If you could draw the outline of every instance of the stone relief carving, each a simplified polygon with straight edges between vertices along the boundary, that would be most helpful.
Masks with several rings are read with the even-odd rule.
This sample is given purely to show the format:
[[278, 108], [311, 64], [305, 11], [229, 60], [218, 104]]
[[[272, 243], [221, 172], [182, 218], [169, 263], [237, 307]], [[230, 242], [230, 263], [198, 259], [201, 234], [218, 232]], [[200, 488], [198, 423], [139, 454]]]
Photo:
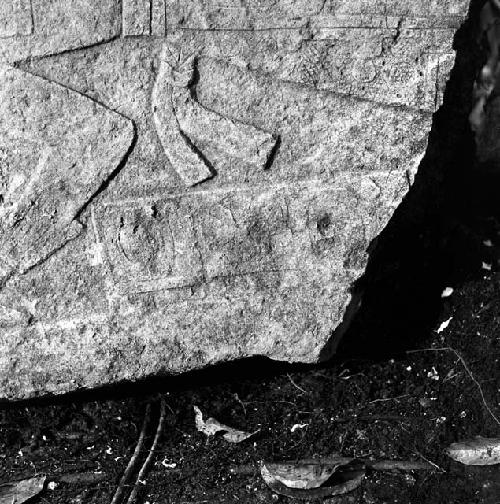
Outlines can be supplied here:
[[133, 130], [131, 122], [84, 97], [61, 86], [9, 67], [1, 67], [0, 96], [1, 103], [0, 144], [3, 160], [0, 172], [3, 192], [0, 214], [0, 226], [2, 237], [0, 248], [0, 282], [4, 283], [12, 274], [25, 272], [50, 256], [78, 233], [81, 227], [76, 218], [78, 214], [122, 160], [132, 142]]
[[407, 173], [415, 171], [425, 151], [432, 118], [454, 59], [452, 37], [466, 14], [467, 1], [399, 3], [394, 0], [346, 2], [340, 1], [217, 2], [165, 0], [29, 0], [7, 1], [0, 6], [0, 356], [0, 397], [16, 398], [67, 391], [164, 373], [178, 373], [226, 360], [255, 355], [293, 361], [313, 362], [337, 326], [351, 300], [350, 287], [366, 267], [369, 243], [381, 232], [409, 188]]
[[196, 146], [195, 138], [216, 144], [218, 149], [232, 156], [264, 167], [277, 144], [277, 139], [271, 134], [252, 126], [219, 114], [200, 105], [194, 97], [196, 92], [194, 83], [196, 58], [193, 54], [182, 61], [182, 54], [167, 45], [162, 51], [159, 71], [153, 92], [152, 103], [156, 128], [170, 162], [187, 186], [194, 185], [207, 179], [215, 174], [210, 162]]

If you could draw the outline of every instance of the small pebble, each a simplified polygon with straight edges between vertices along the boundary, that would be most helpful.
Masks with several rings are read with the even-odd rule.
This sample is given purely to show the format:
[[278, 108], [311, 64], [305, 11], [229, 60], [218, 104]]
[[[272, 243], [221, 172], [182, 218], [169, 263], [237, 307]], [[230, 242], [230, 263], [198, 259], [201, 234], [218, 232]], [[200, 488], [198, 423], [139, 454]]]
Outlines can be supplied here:
[[451, 295], [454, 291], [455, 290], [451, 287], [446, 287], [443, 291], [441, 295], [441, 298], [445, 298], [451, 296]]

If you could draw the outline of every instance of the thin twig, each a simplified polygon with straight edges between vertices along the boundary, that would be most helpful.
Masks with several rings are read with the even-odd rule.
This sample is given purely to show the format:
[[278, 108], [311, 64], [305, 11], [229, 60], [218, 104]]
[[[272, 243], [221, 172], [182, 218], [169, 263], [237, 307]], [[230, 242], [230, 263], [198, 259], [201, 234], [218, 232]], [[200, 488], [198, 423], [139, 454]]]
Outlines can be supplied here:
[[433, 464], [428, 461], [424, 462], [418, 461], [394, 460], [373, 460], [365, 458], [336, 457], [321, 457], [319, 458], [309, 458], [301, 460], [300, 462], [308, 464], [337, 464], [341, 462], [347, 463], [348, 461], [355, 460], [362, 462], [368, 467], [376, 471], [401, 470], [434, 470]]
[[441, 352], [448, 351], [453, 353], [459, 360], [462, 364], [465, 370], [468, 374], [477, 387], [478, 389], [484, 406], [490, 415], [497, 424], [500, 425], [500, 420], [493, 412], [487, 402], [482, 388], [479, 382], [472, 373], [466, 362], [462, 356], [454, 348], [450, 347], [442, 347], [440, 348], [429, 348], [417, 350], [411, 350], [406, 353], [414, 353], [430, 351]]
[[143, 450], [146, 434], [147, 427], [149, 423], [151, 406], [149, 403], [146, 407], [143, 423], [137, 444], [133, 454], [127, 466], [121, 479], [111, 502], [111, 504], [120, 504], [123, 498], [128, 482], [132, 475], [138, 463], [140, 454]]
[[127, 501], [127, 504], [134, 504], [137, 500], [138, 495], [140, 486], [144, 480], [150, 465], [153, 459], [154, 454], [157, 447], [160, 439], [163, 432], [166, 414], [166, 406], [165, 401], [162, 397], [161, 401], [160, 412], [160, 416], [157, 427], [155, 436], [147, 457], [144, 462], [137, 476], [135, 485]]
[[441, 469], [435, 464], [430, 461], [420, 462], [422, 461], [414, 461], [392, 460], [382, 460], [378, 461], [365, 462], [367, 466], [374, 470], [379, 471], [402, 470], [400, 471], [423, 470], [433, 470], [436, 468]]
[[427, 419], [417, 416], [390, 415], [352, 415], [354, 416], [349, 416], [333, 418], [331, 421], [335, 423], [351, 422], [356, 421], [375, 421], [373, 422], [382, 421], [389, 421], [406, 422], [410, 422], [415, 420], [422, 421]]
[[290, 374], [287, 374], [287, 376], [292, 385], [296, 388], [302, 392], [306, 394], [310, 394], [309, 392], [305, 390], [301, 387], [295, 383]]
[[247, 415], [247, 412], [245, 404], [240, 398], [238, 394], [236, 393], [234, 393], [233, 396], [237, 402], [241, 405], [245, 416]]
[[[420, 470], [433, 471], [437, 469], [443, 471], [439, 466], [427, 460], [419, 454], [426, 462], [419, 461], [399, 460], [380, 460], [376, 461], [369, 459], [362, 458], [338, 457], [324, 457], [318, 458], [302, 459], [296, 462], [303, 464], [314, 464], [323, 465], [348, 463], [355, 460], [363, 463], [369, 468], [375, 471], [389, 471], [396, 470], [405, 471]], [[229, 473], [236, 475], [254, 475], [259, 469], [255, 465], [247, 464], [249, 465], [232, 466]]]
[[429, 464], [438, 470], [443, 473], [447, 472], [446, 471], [440, 467], [440, 466], [433, 462], [428, 459], [418, 451], [416, 450], [414, 450], [415, 453], [427, 463]]
[[[434, 470], [433, 464], [429, 462], [397, 460], [374, 460], [363, 458], [356, 458], [353, 460], [357, 460], [364, 463], [368, 467], [376, 471], [401, 470]], [[338, 457], [321, 457], [319, 458], [302, 459], [301, 462], [306, 463], [335, 464], [342, 460], [346, 462], [354, 459]]]
[[369, 404], [375, 403], [377, 402], [396, 401], [398, 400], [409, 396], [409, 394], [404, 394], [396, 397], [384, 398], [380, 398], [370, 401]]

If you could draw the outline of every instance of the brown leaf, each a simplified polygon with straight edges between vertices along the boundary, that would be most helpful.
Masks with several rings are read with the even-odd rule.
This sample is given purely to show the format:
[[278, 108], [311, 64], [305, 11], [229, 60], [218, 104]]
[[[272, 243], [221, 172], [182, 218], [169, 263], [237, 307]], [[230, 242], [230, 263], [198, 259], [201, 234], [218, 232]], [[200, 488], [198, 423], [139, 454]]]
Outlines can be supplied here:
[[466, 465], [491, 465], [500, 464], [500, 438], [485, 438], [478, 436], [478, 437], [463, 441], [451, 444], [446, 450], [446, 454], [456, 461]]
[[317, 488], [329, 479], [333, 474], [337, 470], [338, 466], [332, 465], [305, 463], [268, 463], [262, 466], [261, 471], [265, 481], [275, 479], [290, 488], [303, 489]]
[[365, 474], [365, 465], [351, 458], [338, 457], [338, 459], [330, 464], [326, 464], [306, 462], [264, 463], [261, 468], [261, 475], [268, 486], [276, 493], [294, 498], [303, 499], [323, 498], [347, 493], [358, 487], [361, 483]]
[[212, 436], [222, 431], [223, 437], [226, 441], [233, 443], [239, 443], [254, 435], [257, 431], [251, 433], [235, 429], [221, 423], [212, 417], [206, 420], [203, 420], [203, 415], [200, 409], [196, 406], [194, 406], [195, 414], [195, 422], [197, 430], [208, 436]]
[[2, 485], [0, 485], [0, 504], [21, 504], [37, 495], [43, 490], [46, 477], [35, 477], [33, 478], [27, 479], [14, 482], [10, 482]]

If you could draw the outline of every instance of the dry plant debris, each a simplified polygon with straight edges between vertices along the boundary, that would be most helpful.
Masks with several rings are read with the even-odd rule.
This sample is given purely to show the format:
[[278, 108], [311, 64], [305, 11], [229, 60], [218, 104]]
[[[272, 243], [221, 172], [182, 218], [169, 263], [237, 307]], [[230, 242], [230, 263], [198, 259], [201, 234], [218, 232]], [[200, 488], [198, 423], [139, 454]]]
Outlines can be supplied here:
[[412, 350], [407, 351], [407, 354], [423, 352], [450, 352], [455, 355], [462, 365], [469, 376], [476, 386], [480, 395], [483, 404], [485, 408], [488, 412], [492, 419], [500, 426], [500, 420], [495, 414], [486, 400], [485, 395], [483, 389], [481, 385], [470, 369], [462, 355], [455, 349], [451, 347], [442, 347], [440, 348], [428, 348], [424, 349]]
[[166, 413], [166, 405], [164, 400], [162, 398], [160, 406], [160, 416], [153, 442], [146, 458], [137, 476], [135, 485], [134, 486], [127, 501], [127, 504], [133, 504], [137, 501], [141, 483], [145, 478], [150, 467], [156, 450], [158, 446], [164, 428]]
[[0, 486], [0, 504], [21, 504], [31, 499], [39, 494], [44, 488], [46, 477], [36, 477], [8, 483]]
[[332, 464], [310, 463], [266, 463], [262, 465], [261, 470], [263, 477], [266, 481], [273, 479], [279, 481], [290, 488], [305, 489], [317, 488], [324, 484], [333, 474], [337, 470], [339, 466], [344, 464], [353, 461], [348, 458], [346, 463], [342, 460], [338, 465]]
[[[154, 438], [150, 448], [146, 449], [146, 443], [148, 427], [151, 421], [151, 404], [147, 405], [141, 430], [137, 444], [133, 454], [126, 468], [111, 502], [111, 504], [121, 504], [125, 499], [127, 489], [132, 485], [132, 489], [126, 503], [131, 504], [137, 502], [140, 490], [143, 484], [157, 448], [164, 428], [166, 413], [166, 404], [163, 398], [160, 401], [160, 414]], [[148, 453], [143, 463], [139, 468], [141, 457], [144, 452]], [[132, 476], [137, 473], [135, 483], [131, 484]]]
[[263, 463], [261, 467], [261, 475], [267, 485], [276, 493], [293, 498], [301, 499], [324, 498], [347, 493], [359, 487], [365, 476], [365, 465], [360, 461], [351, 458], [337, 457], [337, 459], [333, 458], [330, 464], [309, 461], [301, 462]]
[[197, 430], [208, 436], [212, 436], [218, 433], [223, 433], [223, 438], [227, 441], [233, 443], [239, 443], [247, 439], [257, 433], [259, 431], [248, 432], [235, 429], [223, 424], [211, 417], [206, 420], [203, 419], [203, 415], [200, 409], [196, 406], [194, 406], [195, 416], [195, 422]]
[[443, 291], [441, 295], [441, 298], [445, 298], [449, 297], [453, 294], [454, 290], [452, 287], [446, 287]]
[[144, 450], [145, 441], [147, 428], [150, 421], [151, 407], [148, 403], [145, 413], [141, 430], [137, 444], [133, 454], [126, 468], [111, 502], [111, 504], [119, 504], [123, 501], [126, 491], [127, 486], [138, 465], [141, 452]]
[[[396, 460], [373, 460], [365, 458], [358, 458], [342, 457], [338, 455], [333, 455], [329, 457], [307, 458], [298, 461], [281, 463], [283, 465], [292, 464], [313, 465], [334, 466], [343, 461], [347, 462], [355, 460], [364, 464], [369, 469], [373, 471], [413, 471], [418, 470], [435, 471], [441, 468], [428, 461]], [[247, 475], [251, 475], [255, 473], [255, 466], [251, 465], [240, 465], [230, 467], [230, 474]]]
[[446, 450], [446, 454], [456, 461], [466, 465], [477, 465], [479, 466], [500, 464], [500, 438], [485, 438], [479, 436], [475, 438], [451, 444]]
[[439, 334], [443, 332], [449, 325], [453, 317], [449, 317], [448, 319], [442, 322], [436, 332]]
[[[331, 496], [340, 495], [353, 491], [360, 486], [365, 476], [366, 469], [377, 471], [386, 471], [401, 470], [405, 471], [420, 470], [436, 470], [431, 464], [426, 462], [421, 462], [393, 460], [384, 460], [376, 461], [365, 459], [358, 459], [335, 454], [331, 456], [315, 459], [305, 459], [298, 461], [277, 463], [263, 462], [261, 466], [261, 475], [266, 484], [276, 493], [298, 499], [326, 498]], [[241, 467], [232, 469], [233, 473], [243, 474], [245, 469]]]

